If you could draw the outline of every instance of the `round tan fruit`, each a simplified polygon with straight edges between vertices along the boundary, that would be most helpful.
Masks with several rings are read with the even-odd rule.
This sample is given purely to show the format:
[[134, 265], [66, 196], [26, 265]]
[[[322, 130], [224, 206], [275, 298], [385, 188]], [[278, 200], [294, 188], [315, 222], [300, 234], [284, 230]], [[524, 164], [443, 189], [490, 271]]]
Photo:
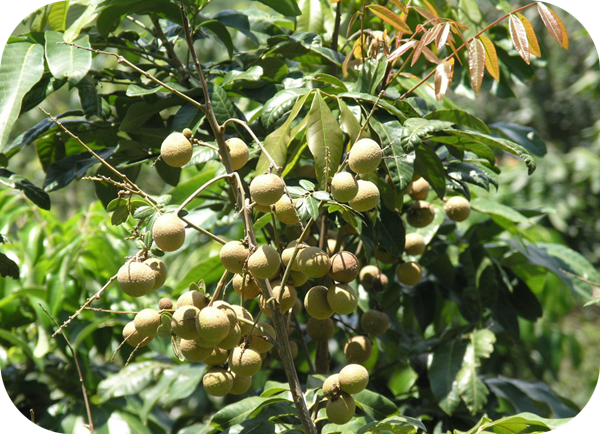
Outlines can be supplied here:
[[[252, 324], [254, 320], [253, 316], [249, 313], [247, 309], [242, 306], [236, 305], [235, 304], [231, 306], [235, 312], [238, 319], [238, 324], [240, 325], [241, 331], [242, 336], [243, 336], [249, 333], [252, 327]], [[244, 322], [239, 319], [245, 319], [251, 323]]]
[[415, 200], [425, 200], [429, 192], [430, 186], [428, 182], [423, 178], [419, 178], [418, 180], [414, 181], [410, 184], [409, 183], [408, 193], [411, 198]]
[[377, 168], [381, 161], [384, 153], [378, 143], [371, 139], [365, 138], [357, 141], [351, 148], [348, 158], [348, 163], [351, 170], [359, 174], [364, 174], [372, 172]]
[[334, 312], [328, 301], [328, 287], [318, 285], [311, 288], [307, 293], [304, 300], [304, 305], [307, 312], [312, 318], [323, 320], [331, 317]]
[[306, 324], [306, 332], [308, 336], [312, 339], [316, 341], [326, 341], [330, 339], [333, 335], [335, 331], [335, 325], [333, 321], [329, 318], [322, 320], [310, 317]]
[[208, 301], [205, 295], [201, 292], [197, 290], [193, 290], [184, 293], [179, 297], [176, 303], [176, 307], [177, 309], [183, 306], [194, 306], [200, 310], [208, 305]]
[[124, 293], [133, 297], [139, 297], [147, 294], [154, 288], [154, 272], [148, 265], [138, 262], [128, 262], [120, 268], [117, 274], [117, 280], [120, 287]]
[[346, 315], [352, 313], [355, 309], [358, 303], [358, 298], [354, 289], [346, 284], [336, 284], [329, 287], [327, 294], [327, 300], [332, 310], [336, 313], [342, 315]]
[[224, 339], [229, 333], [231, 326], [230, 319], [226, 313], [216, 307], [208, 306], [201, 310], [197, 316], [196, 325], [197, 330], [203, 341], [212, 343], [215, 345]]
[[179, 217], [172, 213], [167, 214], [163, 214], [156, 219], [153, 226], [153, 239], [158, 248], [166, 252], [172, 252], [178, 250], [183, 244], [185, 240], [185, 227], [183, 222]]
[[160, 310], [168, 310], [173, 308], [173, 304], [171, 300], [167, 298], [161, 298], [159, 301], [158, 306]]
[[243, 272], [243, 267], [249, 253], [248, 248], [240, 241], [231, 241], [222, 246], [219, 254], [222, 265], [230, 272], [240, 274]]
[[421, 200], [419, 200], [408, 209], [406, 216], [407, 223], [413, 227], [418, 228], [422, 228], [427, 226], [434, 220], [435, 216], [435, 212], [432, 206], [428, 202]]
[[197, 339], [199, 336], [195, 323], [200, 310], [194, 306], [185, 305], [176, 309], [172, 317], [171, 324], [172, 330], [175, 334], [183, 339]]
[[353, 199], [357, 195], [358, 191], [358, 184], [356, 180], [352, 174], [348, 172], [341, 172], [334, 175], [331, 182], [331, 194], [333, 198], [337, 201], [342, 203], [346, 203]]
[[215, 366], [224, 364], [228, 360], [229, 352], [226, 350], [216, 347], [215, 347], [210, 350], [211, 351], [208, 357], [203, 361], [206, 365], [211, 366]]
[[373, 182], [361, 179], [357, 181], [358, 187], [358, 191], [355, 197], [347, 203], [356, 211], [361, 212], [369, 211], [378, 205], [380, 197], [379, 189], [377, 187]]
[[182, 354], [188, 361], [193, 362], [201, 362], [208, 358], [211, 354], [213, 348], [206, 348], [199, 346], [195, 340], [181, 339], [179, 344], [179, 348]]
[[256, 374], [260, 369], [262, 365], [262, 361], [260, 353], [251, 348], [242, 348], [238, 346], [231, 350], [229, 358], [229, 368], [238, 375], [245, 376], [251, 376]]
[[266, 214], [271, 212], [271, 207], [270, 205], [266, 206], [260, 205], [256, 203], [254, 203], [252, 207], [252, 208], [257, 210], [258, 212]]
[[[256, 327], [251, 331], [250, 342], [250, 347], [259, 353], [263, 354], [269, 351], [273, 346], [273, 345], [266, 335], [260, 328]], [[270, 337], [276, 338], [276, 333], [274, 328], [270, 324], [263, 322], [258, 322], [256, 326], [259, 326], [272, 336]]]
[[361, 320], [361, 326], [364, 331], [369, 334], [375, 336], [380, 336], [384, 334], [389, 328], [390, 324], [389, 317], [383, 312], [371, 309], [367, 311], [362, 315]]
[[454, 196], [447, 200], [444, 206], [444, 210], [448, 218], [453, 221], [460, 222], [465, 220], [469, 217], [471, 208], [468, 200], [463, 197], [459, 196]]
[[268, 245], [262, 245], [249, 257], [247, 267], [254, 278], [263, 279], [269, 278], [276, 274], [281, 264], [281, 260], [277, 250]]
[[[282, 288], [279, 282], [272, 287], [274, 298], [280, 302], [280, 312], [284, 313], [289, 311], [294, 305], [296, 301], [297, 297], [297, 293], [294, 287], [286, 284], [282, 294]], [[270, 318], [271, 314], [270, 308], [264, 303], [264, 300], [261, 296], [261, 301], [260, 305], [263, 310], [263, 314]]]
[[227, 302], [222, 300], [218, 300], [213, 302], [212, 307], [219, 309], [226, 314], [230, 322], [230, 332], [234, 328], [237, 323], [237, 316], [231, 305]]
[[290, 282], [294, 287], [299, 287], [306, 283], [308, 281], [309, 277], [303, 273], [299, 271], [291, 271], [289, 276]]
[[239, 323], [236, 323], [234, 327], [230, 331], [228, 335], [220, 342], [217, 345], [217, 347], [226, 350], [230, 350], [239, 344], [242, 335], [241, 330]]
[[233, 385], [229, 393], [232, 395], [240, 395], [246, 393], [252, 385], [252, 377], [238, 375], [232, 372], [233, 378]]
[[163, 286], [166, 280], [167, 276], [167, 270], [166, 266], [160, 259], [156, 258], [149, 258], [143, 262], [152, 269], [154, 273], [155, 280], [153, 290], [158, 289]]
[[188, 163], [192, 157], [193, 151], [192, 145], [189, 139], [184, 134], [177, 132], [173, 132], [165, 138], [161, 145], [161, 158], [166, 164], [172, 167], [181, 167]]
[[374, 278], [382, 273], [377, 266], [373, 265], [366, 265], [360, 270], [359, 275], [359, 279], [363, 286], [367, 287], [371, 287]]
[[294, 225], [294, 226], [287, 225], [284, 230], [285, 238], [287, 240], [291, 242], [292, 241], [296, 241], [300, 236], [302, 232], [302, 228], [298, 225]]
[[356, 364], [350, 364], [341, 369], [339, 376], [339, 384], [343, 392], [350, 394], [354, 394], [359, 393], [365, 389], [369, 381], [369, 375], [367, 370], [362, 365]]
[[381, 246], [377, 246], [375, 250], [375, 258], [380, 262], [386, 264], [392, 264], [397, 262], [398, 258], [391, 254]]
[[134, 321], [129, 321], [125, 326], [122, 333], [123, 337], [130, 346], [135, 347], [138, 345], [141, 347], [148, 345], [152, 341], [153, 337], [147, 337], [142, 335], [136, 330]]
[[319, 278], [327, 275], [331, 267], [331, 262], [327, 253], [317, 247], [309, 247], [302, 250], [297, 256], [297, 261], [300, 271], [311, 278]]
[[329, 396], [335, 396], [339, 394], [341, 390], [339, 379], [339, 374], [333, 374], [328, 376], [324, 382], [322, 388], [324, 395]]
[[344, 349], [344, 354], [347, 360], [351, 363], [364, 364], [370, 357], [372, 353], [372, 343], [369, 338], [364, 336], [359, 335], [353, 337], [346, 342]]
[[144, 309], [137, 313], [134, 319], [135, 328], [140, 335], [147, 337], [153, 337], [156, 335], [158, 327], [161, 325], [161, 316], [156, 310], [147, 308], [148, 309]]
[[202, 380], [204, 388], [207, 394], [214, 396], [224, 396], [229, 393], [233, 386], [233, 377], [229, 371], [219, 367], [213, 367], [208, 369], [204, 375]]
[[253, 299], [260, 296], [261, 290], [256, 280], [248, 273], [245, 277], [245, 279], [239, 274], [235, 275], [232, 283], [234, 290], [238, 295], [243, 296], [244, 299]]
[[335, 399], [327, 401], [326, 410], [327, 418], [334, 424], [342, 425], [345, 424], [351, 420], [355, 412], [356, 405], [354, 399], [349, 395], [343, 392]]
[[420, 282], [422, 277], [422, 270], [419, 264], [415, 262], [406, 262], [399, 265], [396, 270], [396, 275], [400, 283], [401, 283], [407, 286], [413, 286]]
[[229, 138], [226, 142], [230, 155], [233, 170], [238, 170], [245, 166], [248, 161], [249, 157], [249, 151], [248, 147], [244, 141], [238, 138]]
[[[282, 252], [281, 259], [284, 266], [287, 267], [291, 259], [294, 250], [297, 243], [296, 241], [291, 241]], [[292, 271], [300, 271], [297, 261], [299, 253], [305, 248], [310, 247], [305, 243], [300, 243], [299, 248], [298, 246], [296, 257], [292, 265]]]
[[425, 250], [426, 245], [425, 244], [425, 240], [421, 234], [415, 232], [413, 233], [406, 234], [405, 241], [405, 254], [412, 256], [418, 256], [423, 254]]
[[360, 270], [359, 267], [359, 263], [357, 257], [352, 253], [348, 251], [341, 251], [331, 256], [331, 268], [329, 275], [334, 281], [346, 283], [352, 282], [358, 275]]
[[293, 225], [299, 222], [299, 217], [295, 208], [297, 200], [296, 198], [291, 200], [288, 196], [284, 194], [280, 198], [275, 204], [275, 213], [277, 218], [283, 223], [289, 225]]
[[253, 179], [250, 185], [250, 193], [253, 201], [262, 206], [268, 206], [276, 203], [280, 199], [284, 192], [285, 184], [283, 180], [276, 174], [271, 173], [267, 174], [259, 175]]

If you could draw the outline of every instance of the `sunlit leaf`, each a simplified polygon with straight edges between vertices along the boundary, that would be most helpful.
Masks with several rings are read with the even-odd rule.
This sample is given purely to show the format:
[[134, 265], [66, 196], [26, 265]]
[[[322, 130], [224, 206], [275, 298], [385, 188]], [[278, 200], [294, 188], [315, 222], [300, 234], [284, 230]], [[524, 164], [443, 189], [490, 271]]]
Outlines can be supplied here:
[[488, 72], [495, 80], [500, 81], [500, 72], [496, 49], [493, 43], [489, 38], [484, 35], [480, 35], [479, 38], [483, 45], [485, 50], [485, 65]]
[[440, 102], [442, 101], [451, 84], [454, 70], [454, 58], [444, 61], [437, 66], [434, 79], [435, 85], [435, 93], [437, 101]]
[[562, 22], [554, 12], [541, 2], [537, 2], [538, 11], [541, 17], [544, 24], [552, 37], [562, 48], [567, 49], [569, 48], [569, 42], [568, 35], [564, 26]]
[[519, 13], [516, 13], [517, 17], [519, 18], [523, 25], [525, 29], [527, 35], [527, 39], [529, 44], [529, 50], [530, 54], [540, 58], [541, 52], [539, 44], [532, 25], [530, 21], [526, 17]]
[[366, 7], [375, 15], [401, 32], [410, 34], [412, 31], [402, 19], [396, 14], [387, 8], [383, 6], [377, 5], [370, 5]]
[[485, 68], [485, 49], [482, 42], [478, 39], [474, 39], [469, 46], [469, 70], [472, 87], [477, 95], [480, 91], [483, 80], [483, 76]]
[[437, 34], [436, 39], [436, 46], [439, 51], [444, 45], [445, 45], [448, 40], [448, 38], [450, 33], [451, 27], [450, 23], [445, 23], [442, 31]]
[[530, 62], [530, 57], [529, 44], [527, 36], [527, 33], [523, 24], [515, 14], [511, 14], [509, 18], [509, 27], [510, 31], [511, 39], [516, 50], [526, 63], [529, 64]]

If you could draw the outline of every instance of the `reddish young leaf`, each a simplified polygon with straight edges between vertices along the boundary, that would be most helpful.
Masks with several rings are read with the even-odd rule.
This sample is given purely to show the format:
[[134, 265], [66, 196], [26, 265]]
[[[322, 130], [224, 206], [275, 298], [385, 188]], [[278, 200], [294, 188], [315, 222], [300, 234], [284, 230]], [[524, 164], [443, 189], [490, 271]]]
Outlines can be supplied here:
[[422, 53], [425, 58], [430, 62], [435, 64], [439, 64], [440, 62], [439, 58], [427, 47], [423, 46]]
[[530, 21], [526, 17], [518, 13], [516, 14], [522, 23], [525, 29], [527, 35], [527, 39], [529, 43], [529, 48], [530, 54], [537, 57], [541, 57], [541, 52], [539, 44], [536, 36]]
[[449, 23], [447, 23], [443, 26], [443, 30], [437, 34], [436, 39], [436, 46], [439, 51], [444, 45], [445, 45], [448, 40], [448, 38], [450, 31], [450, 27], [451, 27]]
[[509, 17], [509, 23], [510, 35], [514, 46], [516, 50], [526, 63], [529, 64], [530, 62], [530, 55], [529, 44], [525, 27], [519, 18], [512, 13]]
[[398, 0], [392, 0], [392, 1], [402, 12], [406, 12], [406, 7]]
[[453, 77], [454, 67], [454, 59], [452, 58], [448, 60], [441, 63], [437, 66], [434, 79], [435, 85], [435, 93], [437, 101], [441, 102], [450, 86]]
[[485, 67], [485, 49], [482, 42], [478, 39], [474, 39], [469, 46], [469, 69], [472, 86], [476, 94], [478, 94], [481, 88]]
[[427, 9], [415, 6], [410, 6], [411, 9], [413, 9], [419, 14], [427, 20], [429, 21], [433, 21], [437, 22], [438, 20], [436, 16], [431, 12]]
[[442, 23], [438, 23], [433, 27], [427, 30], [427, 31], [423, 38], [422, 38], [424, 45], [428, 45], [436, 39], [438, 35], [443, 29], [444, 25]]
[[568, 35], [564, 26], [558, 16], [546, 6], [542, 2], [537, 2], [538, 11], [543, 22], [546, 27], [555, 41], [563, 48], [568, 49], [569, 45]]
[[366, 7], [369, 8], [373, 14], [389, 24], [398, 30], [404, 33], [412, 33], [412, 31], [400, 17], [390, 10], [382, 6], [378, 5], [370, 5]]
[[486, 56], [485, 61], [486, 68], [488, 72], [495, 80], [499, 81], [500, 73], [498, 61], [497, 54], [495, 47], [492, 41], [484, 35], [480, 35], [479, 38], [483, 44], [485, 51]]
[[435, 17], [439, 17], [439, 15], [437, 11], [427, 0], [423, 0], [427, 8]]
[[360, 11], [356, 11], [351, 18], [349, 22], [347, 31], [346, 36], [346, 38], [349, 38], [352, 27], [358, 18], [361, 14]]
[[399, 58], [418, 43], [418, 41], [414, 40], [410, 40], [393, 51], [388, 57], [388, 61], [392, 62], [397, 60]]

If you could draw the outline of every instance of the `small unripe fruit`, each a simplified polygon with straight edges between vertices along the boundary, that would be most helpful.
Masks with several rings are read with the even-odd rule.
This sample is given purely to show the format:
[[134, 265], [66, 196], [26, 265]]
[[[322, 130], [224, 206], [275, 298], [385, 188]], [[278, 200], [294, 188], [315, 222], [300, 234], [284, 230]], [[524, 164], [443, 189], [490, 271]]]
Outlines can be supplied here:
[[346, 283], [352, 282], [359, 275], [359, 263], [357, 258], [353, 253], [346, 251], [341, 251], [331, 256], [331, 268], [329, 275], [334, 281]]
[[[259, 353], [265, 353], [269, 351], [274, 345], [269, 340], [266, 334], [257, 327], [255, 327], [252, 331], [250, 338], [250, 347]], [[270, 337], [276, 338], [276, 333], [274, 328], [270, 324], [263, 322], [258, 322], [256, 326], [259, 326], [272, 336]]]
[[213, 367], [208, 369], [204, 375], [202, 380], [204, 388], [207, 394], [214, 396], [225, 396], [233, 388], [233, 377], [231, 373], [220, 367]]
[[185, 129], [182, 131], [182, 133], [189, 141], [193, 136], [193, 133], [191, 129], [187, 128], [183, 128]]
[[171, 300], [167, 298], [161, 298], [159, 301], [158, 306], [160, 310], [168, 310], [173, 308], [173, 304]]
[[147, 309], [144, 309], [137, 313], [134, 319], [135, 328], [139, 334], [145, 337], [153, 337], [157, 334], [157, 330], [161, 323], [161, 317], [159, 313], [153, 309]]
[[249, 257], [247, 267], [254, 278], [263, 279], [269, 278], [276, 274], [281, 264], [281, 260], [277, 250], [268, 245], [261, 246]]
[[396, 270], [396, 275], [399, 281], [403, 284], [407, 286], [413, 286], [420, 282], [422, 277], [422, 270], [419, 264], [415, 262], [406, 262], [399, 265]]
[[248, 161], [249, 157], [249, 150], [245, 142], [238, 138], [232, 138], [225, 141], [228, 148], [230, 155], [231, 162], [233, 170], [238, 170], [245, 166]]
[[317, 319], [311, 316], [306, 323], [306, 332], [308, 336], [312, 339], [316, 341], [326, 341], [330, 339], [333, 335], [335, 331], [335, 325], [333, 321], [329, 318], [322, 320]]
[[384, 153], [378, 143], [371, 139], [365, 138], [357, 141], [351, 148], [348, 158], [348, 163], [351, 170], [359, 174], [365, 174], [373, 171], [377, 168], [381, 161]]
[[221, 365], [225, 363], [228, 359], [229, 353], [228, 351], [217, 347], [214, 347], [211, 351], [208, 357], [203, 361], [206, 365], [211, 366]]
[[182, 354], [188, 361], [193, 362], [201, 362], [208, 358], [211, 354], [213, 348], [206, 348], [199, 346], [195, 340], [181, 339], [179, 344], [179, 348]]
[[139, 297], [147, 294], [154, 288], [154, 271], [145, 264], [138, 262], [128, 262], [120, 268], [117, 274], [117, 280], [121, 289], [124, 293], [133, 297]]
[[353, 199], [356, 195], [358, 191], [358, 184], [354, 177], [351, 173], [347, 172], [341, 172], [334, 175], [331, 182], [331, 194], [334, 199], [339, 202], [346, 203]]
[[369, 334], [375, 336], [380, 336], [384, 334], [389, 328], [390, 324], [389, 317], [383, 312], [375, 310], [368, 310], [362, 315], [361, 320], [361, 326], [364, 331]]
[[143, 262], [152, 269], [154, 273], [155, 281], [153, 289], [154, 290], [161, 288], [164, 284], [166, 280], [167, 276], [167, 270], [166, 266], [160, 259], [156, 258], [149, 258]]
[[212, 306], [208, 306], [201, 310], [197, 316], [196, 327], [199, 334], [204, 341], [213, 343], [215, 345], [225, 338], [229, 333], [231, 326], [229, 317], [222, 310]]
[[358, 298], [354, 289], [346, 284], [336, 284], [329, 287], [327, 294], [327, 300], [332, 310], [336, 313], [342, 315], [346, 315], [352, 313], [355, 309], [358, 303]]
[[289, 225], [293, 225], [299, 222], [299, 217], [295, 208], [297, 199], [290, 200], [288, 196], [284, 194], [275, 204], [275, 213], [277, 218], [283, 223]]
[[373, 182], [361, 179], [357, 181], [358, 187], [358, 191], [355, 197], [347, 203], [356, 211], [361, 212], [369, 211], [378, 205], [380, 197], [379, 189], [377, 187]]
[[178, 250], [183, 244], [185, 240], [185, 227], [183, 221], [179, 217], [172, 213], [167, 214], [163, 214], [156, 219], [153, 226], [153, 239], [158, 248], [166, 252], [170, 252]]
[[172, 167], [181, 167], [188, 163], [192, 157], [193, 151], [192, 145], [189, 140], [184, 134], [177, 132], [173, 132], [163, 140], [161, 147], [161, 157], [166, 164]]
[[328, 376], [324, 382], [322, 388], [324, 395], [332, 397], [337, 395], [340, 393], [341, 389], [339, 381], [339, 374], [333, 374]]
[[339, 376], [339, 384], [343, 392], [350, 394], [354, 394], [359, 393], [365, 389], [369, 381], [369, 375], [367, 370], [362, 365], [356, 364], [350, 364], [341, 369]]
[[422, 235], [415, 232], [413, 233], [406, 234], [405, 239], [405, 253], [408, 255], [415, 256], [422, 255], [425, 250], [425, 241]]
[[327, 418], [334, 424], [342, 425], [348, 423], [354, 415], [356, 406], [354, 399], [349, 395], [343, 392], [335, 399], [327, 401], [326, 410]]
[[[282, 295], [282, 288], [279, 281], [278, 284], [274, 285], [272, 289], [275, 299], [280, 302], [280, 312], [284, 313], [289, 311], [294, 305], [296, 301], [297, 297], [297, 293], [294, 287], [286, 284]], [[263, 310], [263, 314], [270, 318], [272, 315], [269, 307], [265, 303], [263, 298], [261, 296], [261, 301], [260, 305]]]
[[136, 330], [134, 321], [130, 321], [130, 322], [126, 324], [124, 328], [122, 333], [123, 337], [130, 346], [135, 347], [139, 344], [141, 348], [147, 345], [152, 341], [153, 337], [147, 337], [142, 335]]
[[260, 295], [261, 290], [256, 280], [248, 273], [245, 277], [245, 279], [239, 274], [235, 275], [232, 283], [234, 290], [238, 295], [243, 296], [244, 299], [253, 299]]
[[319, 278], [325, 276], [330, 270], [331, 266], [331, 262], [327, 253], [317, 247], [309, 247], [302, 250], [297, 256], [297, 261], [300, 271], [312, 278]]
[[172, 317], [171, 326], [174, 333], [178, 336], [184, 339], [195, 339], [199, 337], [199, 335], [195, 325], [197, 317], [200, 311], [199, 309], [193, 306], [186, 305], [176, 309]]
[[240, 274], [243, 272], [243, 267], [249, 253], [248, 249], [241, 241], [230, 241], [221, 247], [220, 254], [220, 259], [223, 266], [230, 272]]
[[419, 178], [418, 180], [414, 181], [410, 185], [409, 183], [408, 193], [411, 198], [415, 200], [422, 200], [426, 199], [429, 192], [430, 186], [428, 182], [423, 178]]
[[[282, 252], [281, 259], [284, 266], [287, 267], [292, 257], [295, 247], [297, 243], [296, 241], [291, 241]], [[299, 248], [298, 246], [296, 257], [292, 265], [292, 271], [300, 271], [297, 261], [298, 260], [298, 256], [303, 249], [310, 247], [305, 243], [300, 243]]]
[[233, 385], [229, 393], [232, 395], [240, 395], [246, 393], [252, 385], [252, 377], [242, 376], [236, 374], [232, 372], [233, 378]]
[[[238, 319], [238, 324], [240, 325], [241, 331], [242, 336], [243, 336], [249, 333], [252, 327], [252, 323], [254, 320], [253, 316], [249, 313], [247, 309], [239, 305], [233, 305], [231, 307], [235, 312]], [[246, 322], [240, 321], [241, 318], [246, 319], [244, 320], [250, 321], [250, 325]]]
[[229, 368], [238, 375], [245, 376], [251, 376], [256, 374], [260, 369], [262, 365], [262, 360], [260, 354], [252, 348], [242, 348], [238, 346], [231, 350], [229, 358]]
[[351, 363], [364, 364], [370, 357], [372, 353], [372, 343], [370, 339], [364, 336], [359, 335], [353, 337], [346, 342], [344, 349], [344, 354], [347, 360]]
[[435, 212], [432, 206], [428, 202], [420, 200], [414, 204], [407, 210], [406, 219], [408, 224], [416, 228], [422, 228], [427, 226], [434, 220], [435, 216]]
[[262, 206], [268, 206], [274, 204], [280, 199], [284, 192], [285, 184], [283, 180], [276, 174], [271, 173], [267, 174], [259, 175], [253, 179], [250, 185], [250, 193], [253, 201]]
[[176, 303], [176, 307], [177, 309], [183, 306], [194, 306], [200, 310], [208, 305], [208, 301], [205, 295], [201, 292], [197, 290], [192, 290], [184, 293], [179, 297]]
[[332, 316], [334, 312], [328, 301], [328, 289], [324, 286], [313, 286], [307, 293], [304, 300], [304, 305], [307, 312], [313, 318], [321, 320], [326, 319]]
[[469, 217], [471, 208], [468, 200], [463, 197], [459, 196], [454, 196], [447, 200], [444, 206], [444, 210], [448, 218], [453, 221], [460, 222], [465, 220]]

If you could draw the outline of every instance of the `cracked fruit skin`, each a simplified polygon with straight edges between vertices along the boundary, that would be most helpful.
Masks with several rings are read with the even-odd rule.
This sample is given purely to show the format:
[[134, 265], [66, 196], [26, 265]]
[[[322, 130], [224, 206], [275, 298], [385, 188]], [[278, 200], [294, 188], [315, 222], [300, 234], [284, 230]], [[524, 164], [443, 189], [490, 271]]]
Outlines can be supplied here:
[[178, 168], [183, 166], [188, 163], [191, 159], [193, 152], [192, 144], [183, 133], [175, 132], [165, 138], [161, 145], [161, 157], [167, 165]]
[[128, 262], [120, 268], [117, 274], [117, 280], [120, 287], [124, 293], [133, 297], [140, 297], [149, 293], [154, 287], [155, 282], [154, 271], [146, 264], [139, 262]]
[[269, 206], [276, 203], [281, 198], [284, 193], [285, 183], [280, 177], [271, 173], [256, 176], [250, 184], [250, 193], [253, 201], [262, 206]]
[[369, 173], [375, 170], [379, 165], [383, 157], [383, 152], [378, 143], [371, 139], [365, 138], [357, 141], [352, 147], [349, 153], [348, 162], [350, 169], [356, 173], [361, 174]]
[[154, 241], [158, 248], [166, 252], [172, 252], [178, 250], [183, 244], [185, 240], [185, 227], [183, 222], [179, 217], [172, 213], [161, 215], [155, 220], [152, 231]]

